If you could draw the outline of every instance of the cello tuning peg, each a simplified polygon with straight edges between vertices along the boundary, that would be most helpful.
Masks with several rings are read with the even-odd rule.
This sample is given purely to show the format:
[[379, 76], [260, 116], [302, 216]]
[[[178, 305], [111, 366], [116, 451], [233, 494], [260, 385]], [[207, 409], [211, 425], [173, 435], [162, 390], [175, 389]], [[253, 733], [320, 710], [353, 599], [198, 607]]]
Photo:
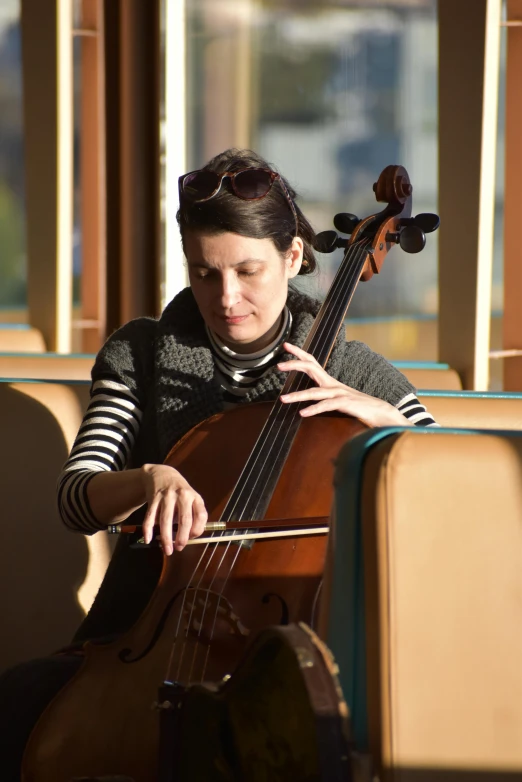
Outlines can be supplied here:
[[430, 233], [438, 229], [440, 223], [440, 219], [438, 215], [430, 213], [421, 213], [414, 217], [402, 218], [399, 222], [401, 227], [414, 226], [420, 228], [425, 233]]
[[399, 242], [401, 247], [405, 252], [412, 253], [420, 252], [424, 247], [426, 243], [426, 238], [424, 233], [421, 228], [416, 225], [409, 224], [401, 230]]
[[334, 216], [333, 222], [338, 231], [342, 233], [349, 234], [353, 233], [353, 232], [360, 221], [356, 215], [349, 213], [340, 213]]
[[331, 230], [327, 230], [316, 235], [314, 245], [314, 249], [322, 253], [329, 253], [340, 247], [345, 248], [348, 244], [348, 240], [339, 237], [336, 231]]
[[430, 233], [438, 229], [440, 225], [440, 219], [438, 215], [431, 213], [420, 213], [413, 218], [414, 225], [420, 228], [425, 234]]
[[336, 248], [336, 244], [338, 239], [338, 234], [332, 230], [328, 230], [320, 232], [315, 236], [314, 247], [318, 252], [325, 253], [333, 252]]

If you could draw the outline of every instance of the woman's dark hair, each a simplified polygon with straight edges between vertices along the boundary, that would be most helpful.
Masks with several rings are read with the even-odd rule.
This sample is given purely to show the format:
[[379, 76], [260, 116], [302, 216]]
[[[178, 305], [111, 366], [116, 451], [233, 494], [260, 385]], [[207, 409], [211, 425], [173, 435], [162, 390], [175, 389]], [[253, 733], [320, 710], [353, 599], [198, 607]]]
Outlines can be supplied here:
[[[286, 254], [290, 248], [296, 232], [296, 224], [295, 219], [280, 182], [276, 179], [267, 195], [257, 200], [245, 200], [236, 196], [230, 188], [229, 180], [225, 179], [218, 194], [209, 200], [197, 203], [192, 202], [188, 199], [182, 199], [179, 210], [176, 214], [183, 242], [185, 230], [198, 231], [212, 234], [216, 233], [231, 232], [253, 238], [271, 238], [280, 253]], [[275, 171], [264, 159], [251, 150], [228, 149], [208, 162], [202, 169], [220, 174], [248, 168], [267, 168]], [[303, 262], [299, 274], [309, 274], [316, 269], [316, 261], [313, 249], [315, 233], [311, 225], [295, 202], [296, 194], [285, 178], [285, 184], [294, 203], [298, 219], [297, 234], [304, 243]]]

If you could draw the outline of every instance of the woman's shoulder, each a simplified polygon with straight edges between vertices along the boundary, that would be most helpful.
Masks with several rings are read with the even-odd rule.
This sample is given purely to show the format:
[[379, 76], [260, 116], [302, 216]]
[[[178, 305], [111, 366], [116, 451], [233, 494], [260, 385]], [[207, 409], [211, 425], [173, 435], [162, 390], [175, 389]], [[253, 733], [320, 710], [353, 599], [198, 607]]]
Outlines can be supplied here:
[[130, 361], [133, 354], [139, 351], [144, 347], [149, 348], [157, 335], [159, 321], [151, 317], [139, 317], [128, 322], [119, 328], [108, 338], [98, 354], [98, 357], [106, 357], [110, 356], [113, 360], [126, 362]]
[[92, 382], [104, 378], [110, 378], [121, 382], [134, 392], [138, 392], [144, 380], [150, 372], [151, 363], [153, 359], [153, 346], [156, 338], [158, 327], [158, 320], [148, 317], [140, 317], [130, 321], [119, 328], [109, 337], [98, 353], [95, 362], [92, 372]]
[[181, 337], [187, 331], [194, 330], [201, 317], [190, 288], [185, 288], [166, 306], [159, 318], [139, 317], [128, 322], [116, 330], [107, 340], [97, 355], [92, 374], [93, 381], [106, 377], [109, 377], [123, 383], [134, 392], [139, 391], [149, 381], [153, 374], [154, 356], [159, 337], [165, 336], [171, 341]]

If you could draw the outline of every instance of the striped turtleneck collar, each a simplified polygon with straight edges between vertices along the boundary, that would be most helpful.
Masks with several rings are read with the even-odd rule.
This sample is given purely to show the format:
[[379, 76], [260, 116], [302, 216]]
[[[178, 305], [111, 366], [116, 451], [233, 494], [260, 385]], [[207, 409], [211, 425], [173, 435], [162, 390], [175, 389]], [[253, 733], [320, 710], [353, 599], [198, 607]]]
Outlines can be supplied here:
[[280, 328], [271, 343], [259, 351], [251, 353], [238, 353], [226, 346], [216, 333], [206, 327], [207, 333], [217, 372], [224, 395], [225, 403], [233, 404], [238, 402], [240, 397], [245, 396], [251, 387], [255, 385], [277, 361], [284, 342], [288, 339], [292, 324], [292, 317], [289, 309], [285, 307]]

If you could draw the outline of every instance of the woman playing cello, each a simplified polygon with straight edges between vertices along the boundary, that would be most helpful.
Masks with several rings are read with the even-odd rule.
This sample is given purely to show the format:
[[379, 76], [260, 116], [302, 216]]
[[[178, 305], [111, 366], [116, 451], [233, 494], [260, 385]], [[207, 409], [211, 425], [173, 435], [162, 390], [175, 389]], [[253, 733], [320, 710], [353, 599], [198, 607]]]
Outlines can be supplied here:
[[[293, 188], [265, 161], [251, 151], [228, 150], [214, 158], [203, 169], [181, 176], [178, 219], [191, 285], [175, 297], [158, 320], [140, 317], [113, 333], [99, 353], [92, 372], [91, 401], [69, 458], [59, 479], [59, 508], [64, 522], [70, 529], [90, 535], [133, 515], [142, 522], [144, 540], [149, 543], [157, 526], [164, 555], [170, 556], [204, 531], [207, 515], [203, 499], [177, 470], [162, 463], [172, 446], [198, 423], [230, 406], [277, 399], [289, 370], [306, 373], [316, 385], [281, 398], [284, 403], [307, 402], [302, 417], [334, 410], [357, 418], [370, 427], [390, 425], [431, 425], [435, 423], [415, 397], [415, 389], [399, 371], [363, 344], [338, 338], [325, 371], [302, 347], [320, 304], [288, 286], [293, 277], [314, 272], [314, 231], [296, 203]], [[17, 666], [0, 677], [0, 712], [3, 716], [0, 743], [4, 781], [18, 780], [24, 745], [41, 711], [81, 664], [81, 654], [65, 654]], [[79, 648], [86, 639], [114, 637], [128, 629], [140, 615], [157, 583], [163, 555], [158, 548], [136, 551], [122, 535], [96, 600], [74, 639]], [[172, 518], [178, 523], [173, 537]]]

